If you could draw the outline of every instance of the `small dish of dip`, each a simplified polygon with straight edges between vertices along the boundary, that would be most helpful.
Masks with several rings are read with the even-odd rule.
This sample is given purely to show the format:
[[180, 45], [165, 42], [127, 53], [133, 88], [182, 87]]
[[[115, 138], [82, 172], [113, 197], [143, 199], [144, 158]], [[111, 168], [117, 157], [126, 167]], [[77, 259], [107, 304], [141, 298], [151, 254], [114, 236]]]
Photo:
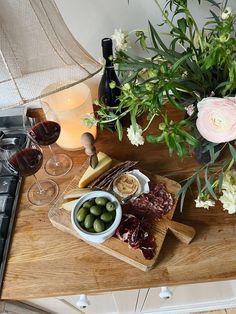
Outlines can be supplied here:
[[126, 198], [133, 195], [140, 190], [140, 183], [138, 179], [133, 175], [128, 173], [124, 173], [122, 174], [114, 180], [113, 185], [113, 189], [114, 193], [122, 198]]

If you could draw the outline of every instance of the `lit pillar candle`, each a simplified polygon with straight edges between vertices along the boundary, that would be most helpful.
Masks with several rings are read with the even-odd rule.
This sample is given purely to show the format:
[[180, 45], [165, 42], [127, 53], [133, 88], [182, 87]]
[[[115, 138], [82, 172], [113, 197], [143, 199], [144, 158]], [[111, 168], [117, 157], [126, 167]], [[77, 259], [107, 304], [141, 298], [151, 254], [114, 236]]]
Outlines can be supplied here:
[[81, 135], [85, 132], [90, 132], [96, 139], [97, 131], [96, 126], [89, 128], [84, 125], [83, 119], [86, 115], [93, 112], [91, 93], [89, 88], [85, 83], [81, 83], [70, 88], [43, 98], [43, 99], [48, 105], [52, 112], [46, 112], [46, 116], [48, 120], [56, 120], [60, 124], [61, 128], [61, 132], [59, 137], [57, 143], [60, 147], [66, 150], [78, 150], [83, 148], [83, 147], [80, 141]]

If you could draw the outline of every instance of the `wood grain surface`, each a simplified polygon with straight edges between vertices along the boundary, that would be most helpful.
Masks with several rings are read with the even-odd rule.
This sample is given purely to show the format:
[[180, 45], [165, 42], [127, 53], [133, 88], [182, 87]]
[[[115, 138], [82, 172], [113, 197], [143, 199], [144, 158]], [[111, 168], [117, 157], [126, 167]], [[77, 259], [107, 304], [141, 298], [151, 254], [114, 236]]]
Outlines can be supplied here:
[[[169, 227], [169, 221], [171, 222], [176, 206], [178, 200], [177, 195], [181, 187], [178, 183], [165, 177], [145, 172], [145, 175], [147, 175], [152, 183], [164, 183], [167, 190], [174, 198], [174, 204], [171, 210], [167, 214], [164, 219], [157, 221], [152, 224], [153, 234], [156, 244], [156, 249], [155, 256], [151, 260], [145, 259], [141, 251], [142, 250], [135, 250], [129, 247], [127, 243], [121, 241], [115, 237], [111, 237], [101, 244], [97, 244], [89, 242], [87, 243], [125, 262], [144, 271], [149, 271], [155, 266], [165, 238]], [[80, 239], [80, 236], [74, 229], [71, 222], [71, 213], [61, 208], [62, 203], [64, 202], [63, 193], [62, 194], [49, 211], [48, 217], [53, 225], [60, 230], [71, 234]], [[86, 161], [84, 165], [78, 170], [78, 174], [72, 181], [66, 189], [69, 190], [77, 187], [78, 183], [88, 166], [88, 161]], [[117, 160], [112, 163], [117, 165]]]
[[[15, 227], [1, 295], [1, 299], [24, 299], [98, 292], [152, 287], [231, 279], [236, 279], [236, 247], [235, 243], [236, 225], [236, 215], [228, 215], [219, 204], [209, 210], [195, 208], [194, 200], [196, 196], [194, 188], [187, 196], [182, 214], [177, 207], [173, 220], [193, 226], [196, 230], [196, 236], [193, 242], [188, 245], [181, 243], [172, 235], [168, 233], [159, 256], [158, 266], [148, 272], [143, 272], [91, 246], [80, 240], [53, 227], [48, 218], [49, 206], [41, 207], [32, 206], [27, 200], [26, 195], [28, 188], [33, 182], [33, 177], [27, 177], [22, 188]], [[174, 173], [167, 176], [179, 182], [191, 174], [192, 169], [197, 166], [193, 158], [189, 157], [181, 161], [177, 158], [170, 158], [165, 146], [147, 144], [137, 147], [131, 145], [126, 138], [120, 143], [117, 139], [117, 135], [105, 131], [99, 134], [96, 143], [97, 151], [102, 151], [114, 158], [122, 161], [129, 160], [139, 160], [139, 167], [160, 175]], [[76, 174], [76, 166], [66, 176], [52, 178], [59, 184], [61, 193]], [[68, 152], [77, 167], [83, 164], [87, 158], [81, 150], [77, 152]], [[43, 178], [47, 177], [43, 167], [38, 173], [39, 177]], [[157, 125], [154, 121], [152, 132], [156, 133]], [[147, 121], [139, 121], [140, 125], [145, 125]], [[172, 118], [177, 119], [176, 115], [173, 111]], [[44, 158], [47, 159], [47, 150]]]

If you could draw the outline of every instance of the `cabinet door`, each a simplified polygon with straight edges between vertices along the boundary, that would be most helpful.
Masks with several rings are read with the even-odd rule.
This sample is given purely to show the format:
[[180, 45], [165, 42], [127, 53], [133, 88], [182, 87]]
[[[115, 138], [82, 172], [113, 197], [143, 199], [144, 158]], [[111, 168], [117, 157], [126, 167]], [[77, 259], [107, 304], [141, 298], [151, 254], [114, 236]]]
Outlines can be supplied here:
[[163, 299], [159, 297], [160, 289], [161, 288], [142, 289], [139, 300], [138, 307], [138, 311], [142, 313], [149, 313], [153, 312], [158, 313], [181, 313], [181, 311], [186, 310], [190, 311], [196, 309], [203, 310], [223, 308], [227, 307], [236, 302], [236, 281], [225, 281], [223, 282], [218, 282], [198, 284], [193, 284], [178, 286], [169, 287], [173, 294], [169, 299]]
[[3, 314], [25, 314], [50, 314], [50, 313], [36, 308], [24, 303], [16, 301], [0, 301], [0, 313]]
[[116, 303], [112, 293], [105, 293], [103, 294], [87, 295], [88, 301], [89, 303], [87, 307], [83, 308], [79, 308], [78, 304], [80, 297], [79, 295], [71, 296], [66, 296], [60, 299], [68, 304], [72, 305], [74, 307], [79, 309], [82, 313], [91, 314], [105, 314], [107, 313], [112, 314], [116, 314], [118, 313]]
[[113, 292], [113, 297], [114, 297], [118, 312], [119, 313], [135, 313], [137, 309], [137, 304], [139, 296], [139, 292], [140, 290], [136, 289], [138, 290], [130, 290]]
[[44, 299], [39, 299], [27, 300], [23, 302], [36, 307], [42, 309], [48, 312], [48, 313], [59, 314], [77, 314], [82, 313], [77, 309], [73, 307], [73, 306], [56, 298], [42, 298]]

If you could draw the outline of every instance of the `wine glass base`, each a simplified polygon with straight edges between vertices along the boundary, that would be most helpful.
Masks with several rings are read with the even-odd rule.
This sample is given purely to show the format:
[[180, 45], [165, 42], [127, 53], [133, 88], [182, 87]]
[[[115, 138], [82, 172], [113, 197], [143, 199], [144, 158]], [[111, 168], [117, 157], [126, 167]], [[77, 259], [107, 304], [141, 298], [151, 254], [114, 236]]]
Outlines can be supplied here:
[[52, 180], [48, 179], [46, 180], [41, 180], [37, 183], [33, 184], [28, 191], [28, 200], [34, 205], [38, 206], [42, 206], [48, 204], [49, 204], [57, 197], [59, 190], [58, 185]]
[[72, 163], [73, 164], [71, 159], [68, 155], [64, 154], [55, 154], [54, 156], [47, 160], [44, 167], [46, 172], [50, 175], [53, 176], [60, 176], [64, 175], [70, 171], [72, 167]]

